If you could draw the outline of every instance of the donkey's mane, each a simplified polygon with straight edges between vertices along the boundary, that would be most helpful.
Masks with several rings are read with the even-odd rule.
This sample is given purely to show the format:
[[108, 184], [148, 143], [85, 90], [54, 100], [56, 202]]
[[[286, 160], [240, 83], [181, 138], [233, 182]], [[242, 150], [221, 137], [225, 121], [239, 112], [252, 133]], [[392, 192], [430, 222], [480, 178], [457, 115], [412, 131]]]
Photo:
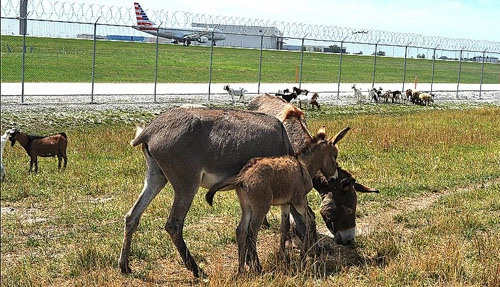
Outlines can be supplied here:
[[298, 118], [300, 119], [304, 117], [305, 113], [301, 110], [294, 106], [290, 104], [287, 104], [280, 112], [277, 116], [278, 119], [282, 122], [284, 122], [286, 119], [295, 118], [293, 117]]
[[319, 133], [312, 137], [311, 139], [307, 144], [294, 154], [297, 157], [304, 154], [308, 154], [312, 152], [318, 145], [317, 143], [321, 141], [327, 142], [325, 141], [326, 135], [323, 133]]

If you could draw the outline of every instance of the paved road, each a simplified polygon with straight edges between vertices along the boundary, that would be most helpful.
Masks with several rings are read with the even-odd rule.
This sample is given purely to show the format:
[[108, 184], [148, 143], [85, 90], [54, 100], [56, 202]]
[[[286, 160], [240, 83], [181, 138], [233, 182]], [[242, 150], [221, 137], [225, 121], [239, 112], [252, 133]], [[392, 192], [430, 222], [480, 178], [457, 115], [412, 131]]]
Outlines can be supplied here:
[[[223, 89], [224, 84], [163, 84], [156, 85], [156, 96], [154, 96], [155, 88], [154, 83], [138, 84], [125, 83], [121, 84], [111, 83], [95, 83], [92, 96], [92, 83], [25, 83], [24, 88], [24, 97], [21, 97], [23, 86], [19, 83], [1, 83], [1, 104], [54, 104], [111, 103], [151, 103], [156, 101], [160, 103], [181, 104], [230, 103], [230, 98]], [[437, 94], [437, 100], [476, 100], [488, 102], [500, 102], [500, 84], [491, 85], [467, 84], [458, 85], [461, 92], [457, 93], [457, 83], [453, 84], [433, 84], [432, 89]], [[321, 102], [335, 104], [349, 104], [354, 101], [352, 83], [343, 84], [339, 86], [335, 83], [329, 84], [313, 84], [303, 83], [300, 87], [319, 93]], [[232, 88], [243, 87], [249, 91], [244, 99], [247, 101], [259, 93], [267, 92], [273, 94], [281, 90], [299, 85], [295, 83], [271, 84], [242, 83], [238, 84], [230, 84]], [[376, 84], [375, 87], [382, 87], [386, 90], [402, 90], [402, 84]], [[432, 86], [428, 83], [417, 83], [417, 89], [423, 91], [430, 91]], [[355, 84], [367, 96], [371, 83]], [[404, 88], [414, 88], [414, 83], [407, 83]], [[480, 87], [483, 91], [479, 94]]]

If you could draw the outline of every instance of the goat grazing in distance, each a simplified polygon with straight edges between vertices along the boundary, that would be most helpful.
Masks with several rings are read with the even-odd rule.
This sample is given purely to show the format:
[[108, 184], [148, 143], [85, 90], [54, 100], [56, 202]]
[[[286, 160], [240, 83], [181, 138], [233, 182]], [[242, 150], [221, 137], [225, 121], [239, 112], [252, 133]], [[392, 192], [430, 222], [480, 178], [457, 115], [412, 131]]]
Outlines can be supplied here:
[[393, 91], [392, 92], [392, 101], [393, 103], [396, 102], [398, 103], [402, 101], [403, 100], [402, 93], [401, 91], [397, 90]]
[[419, 96], [421, 93], [420, 91], [416, 90], [410, 90], [411, 92], [411, 96], [410, 101], [415, 104], [422, 105], [423, 103]]
[[310, 92], [306, 89], [302, 89], [295, 87], [292, 88], [292, 89], [295, 94], [296, 92], [297, 96], [304, 94], [302, 95], [306, 95]]
[[413, 93], [412, 89], [407, 89], [405, 92], [405, 97], [407, 100], [408, 101], [413, 102], [412, 99], [412, 91]]
[[5, 167], [3, 163], [3, 154], [4, 148], [8, 139], [10, 135], [10, 131], [12, 130], [9, 130], [5, 132], [3, 136], [1, 136], [0, 156], [0, 180], [3, 181], [4, 181], [5, 177]]
[[34, 172], [38, 172], [38, 163], [37, 156], [46, 157], [58, 157], [58, 169], [61, 169], [61, 163], [64, 158], [64, 168], [66, 168], [67, 162], [66, 150], [67, 148], [67, 137], [65, 133], [60, 133], [48, 136], [44, 136], [28, 135], [19, 131], [16, 127], [10, 131], [9, 139], [11, 142], [11, 146], [13, 146], [17, 140], [30, 157], [30, 165], [29, 172], [33, 171], [33, 164], [35, 168]]
[[421, 105], [429, 105], [434, 102], [434, 100], [435, 94], [426, 92], [422, 92], [417, 90], [408, 89], [405, 93], [409, 101], [414, 104]]
[[229, 85], [225, 85], [223, 88], [224, 90], [228, 92], [228, 93], [231, 97], [232, 103], [235, 103], [234, 96], [238, 96], [240, 102], [244, 101], [244, 96], [248, 91], [245, 89], [240, 87], [239, 89], [235, 89], [231, 88], [230, 87]]
[[306, 94], [300, 95], [297, 97], [297, 101], [299, 105], [299, 108], [302, 109], [302, 103], [304, 103], [307, 107], [307, 103], [311, 105], [311, 108], [317, 107], [318, 111], [320, 108], [320, 106], [317, 100], [319, 96], [316, 92], [311, 95]]
[[361, 90], [356, 87], [356, 85], [355, 83], [352, 87], [352, 88], [354, 91], [354, 98], [357, 102], [361, 102], [363, 98], [363, 96]]
[[303, 240], [302, 255], [303, 259], [308, 250], [315, 244], [317, 237], [314, 213], [308, 208], [307, 195], [313, 188], [312, 179], [319, 170], [327, 179], [335, 179], [338, 175], [337, 167], [334, 155], [337, 151], [335, 147], [336, 143], [344, 137], [350, 128], [345, 128], [335, 137], [328, 140], [323, 126], [307, 146], [297, 152], [295, 156], [289, 155], [274, 157], [264, 157], [254, 158], [247, 163], [237, 175], [228, 178], [216, 184], [210, 188], [206, 195], [207, 202], [212, 206], [214, 194], [219, 190], [236, 189], [242, 211], [242, 217], [236, 230], [237, 236], [239, 266], [238, 273], [243, 273], [246, 263], [257, 272], [261, 272], [261, 266], [258, 258], [256, 246], [258, 232], [271, 205], [280, 205], [282, 210], [281, 223], [281, 233], [280, 250], [285, 253], [285, 244], [290, 227], [289, 215], [291, 204], [306, 222], [306, 232]]
[[278, 91], [278, 93], [274, 94], [278, 97], [280, 97], [284, 99], [285, 101], [290, 102], [294, 99], [298, 98], [297, 97], [297, 93], [295, 92], [290, 92], [288, 88], [282, 91]]
[[430, 105], [431, 101], [433, 104], [434, 100], [434, 94], [430, 93], [426, 93], [424, 92], [419, 94], [419, 98], [422, 104], [428, 106], [426, 105]]
[[292, 90], [294, 91], [290, 92], [290, 91], [288, 88], [283, 90], [284, 91], [278, 91], [278, 93], [274, 94], [278, 97], [281, 97], [288, 102], [290, 102], [295, 99], [300, 95], [305, 95], [306, 97], [309, 91], [305, 89], [300, 89], [296, 87], [293, 87]]
[[368, 92], [370, 101], [372, 100], [376, 103], [380, 102], [379, 101], [379, 99], [382, 93], [382, 89], [381, 86], [378, 90], [375, 88], [370, 89]]

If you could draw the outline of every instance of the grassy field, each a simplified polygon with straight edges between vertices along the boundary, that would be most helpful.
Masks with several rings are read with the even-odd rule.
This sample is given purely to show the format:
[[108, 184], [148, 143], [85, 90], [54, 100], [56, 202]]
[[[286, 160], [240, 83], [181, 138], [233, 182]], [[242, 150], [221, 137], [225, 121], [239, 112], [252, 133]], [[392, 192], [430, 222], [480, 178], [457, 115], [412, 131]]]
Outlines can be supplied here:
[[[5, 147], [4, 160], [7, 170], [6, 181], [1, 184], [1, 286], [180, 286], [184, 285], [223, 286], [500, 286], [500, 207], [500, 108], [496, 106], [467, 107], [451, 106], [436, 106], [432, 107], [383, 105], [357, 105], [348, 107], [326, 107], [321, 111], [308, 112], [308, 124], [312, 131], [323, 125], [333, 133], [349, 125], [352, 129], [340, 144], [339, 163], [352, 172], [359, 182], [378, 188], [382, 193], [358, 195], [357, 223], [359, 232], [354, 247], [338, 247], [328, 235], [319, 236], [325, 252], [304, 269], [299, 268], [298, 250], [294, 247], [289, 265], [279, 261], [279, 209], [273, 208], [270, 217], [272, 227], [259, 233], [258, 248], [265, 274], [236, 277], [237, 253], [235, 230], [240, 214], [235, 192], [218, 193], [213, 209], [204, 202], [205, 189], [200, 190], [186, 219], [185, 238], [194, 256], [209, 275], [208, 279], [196, 282], [183, 265], [168, 235], [163, 228], [172, 202], [172, 191], [170, 185], [162, 191], [145, 212], [132, 243], [131, 267], [134, 273], [122, 276], [117, 265], [123, 232], [123, 216], [133, 204], [142, 188], [145, 168], [142, 152], [129, 146], [136, 123], [150, 121], [159, 110], [111, 110], [104, 112], [78, 111], [65, 112], [54, 108], [46, 108], [43, 113], [35, 112], [12, 113], [2, 109], [1, 128], [2, 132], [16, 122], [25, 132], [42, 134], [65, 130], [69, 137], [68, 168], [62, 172], [57, 171], [57, 160], [50, 158], [39, 159], [39, 174], [27, 174], [29, 158], [19, 145]], [[308, 195], [313, 209], [319, 211], [319, 195], [314, 191]], [[318, 227], [323, 234], [328, 234], [321, 218], [317, 213]]]
[[[26, 37], [26, 49], [25, 82], [91, 82], [93, 47], [93, 41], [85, 40]], [[154, 82], [156, 45], [148, 43], [97, 41], [95, 82], [130, 82], [135, 83]], [[173, 45], [165, 44], [159, 46], [158, 83], [204, 83], [209, 81], [210, 47]], [[216, 83], [229, 83], [258, 82], [260, 50], [214, 47], [212, 81]], [[301, 52], [264, 50], [263, 55], [261, 82], [270, 83], [288, 83], [296, 81], [296, 73], [300, 64]], [[338, 82], [339, 62], [339, 54], [304, 52], [302, 82], [307, 83], [334, 83]], [[22, 37], [1, 35], [1, 55], [2, 59], [1, 82], [17, 82], [21, 81]], [[343, 60], [341, 81], [345, 83], [364, 83], [372, 81], [373, 67], [373, 56], [344, 55]], [[378, 57], [375, 83], [395, 83], [403, 81], [404, 58]], [[432, 61], [423, 59], [407, 59], [406, 82], [413, 82], [416, 75], [419, 82], [432, 82]], [[435, 64], [434, 83], [456, 83], [458, 79], [459, 62], [438, 60]], [[480, 83], [482, 68], [482, 63], [462, 62], [460, 83]], [[484, 67], [484, 84], [498, 84], [500, 80], [500, 65], [488, 63]]]

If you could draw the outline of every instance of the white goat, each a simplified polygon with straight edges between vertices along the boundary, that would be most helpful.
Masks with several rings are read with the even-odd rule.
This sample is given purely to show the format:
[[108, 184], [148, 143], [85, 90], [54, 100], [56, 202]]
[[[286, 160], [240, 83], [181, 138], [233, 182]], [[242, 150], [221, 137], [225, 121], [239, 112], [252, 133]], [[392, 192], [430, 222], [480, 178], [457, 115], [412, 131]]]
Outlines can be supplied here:
[[[379, 96], [381, 92], [382, 90], [382, 88], [381, 88], [378, 90], [374, 88], [372, 88], [368, 90], [369, 99], [370, 103], [372, 100], [377, 103], [379, 102]], [[380, 90], [380, 93], [379, 92]]]
[[232, 102], [234, 103], [234, 96], [239, 96], [239, 100], [240, 102], [244, 101], [244, 96], [246, 92], [249, 92], [245, 89], [240, 87], [239, 89], [235, 89], [231, 88], [230, 87], [229, 85], [225, 85], [222, 89], [226, 90], [231, 97]]
[[3, 151], [7, 141], [10, 135], [10, 130], [9, 130], [5, 132], [3, 136], [1, 136], [0, 156], [0, 180], [3, 181], [5, 177], [5, 168], [3, 162]]
[[419, 97], [420, 101], [425, 105], [429, 105], [432, 102], [434, 102], [434, 98], [433, 100], [434, 94], [423, 92], [425, 93], [420, 93], [418, 97]]
[[298, 95], [296, 101], [301, 109], [302, 109], [302, 104], [304, 104], [306, 108], [308, 104], [310, 104], [312, 109], [315, 105], [319, 111], [320, 107], [320, 106], [317, 100], [319, 96], [318, 93], [313, 93], [311, 94], [304, 94]]
[[355, 83], [352, 87], [352, 88], [354, 91], [354, 98], [357, 102], [361, 102], [363, 98], [363, 97], [362, 93], [360, 89], [356, 88], [356, 87]]

